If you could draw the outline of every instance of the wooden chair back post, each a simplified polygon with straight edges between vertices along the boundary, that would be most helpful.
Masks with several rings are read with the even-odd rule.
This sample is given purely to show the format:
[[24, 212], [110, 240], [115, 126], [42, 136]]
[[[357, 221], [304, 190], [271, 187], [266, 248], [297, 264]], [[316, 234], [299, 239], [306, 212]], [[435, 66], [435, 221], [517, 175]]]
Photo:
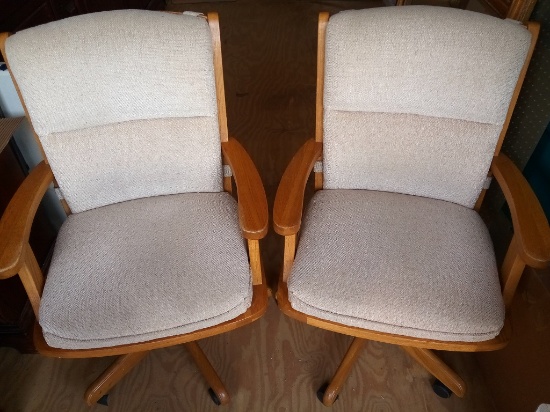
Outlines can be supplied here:
[[[324, 90], [325, 56], [326, 30], [329, 18], [329, 12], [321, 12], [319, 15], [318, 27], [317, 50], [316, 98], [315, 133], [315, 142], [323, 144], [323, 126], [324, 108], [323, 104]], [[294, 261], [297, 244], [297, 233], [285, 235], [284, 255], [283, 259], [282, 278], [283, 282], [287, 282]], [[315, 190], [321, 190], [323, 187], [323, 171], [314, 166], [314, 186]], [[317, 161], [322, 162], [322, 152]]]
[[[521, 90], [530, 61], [537, 41], [540, 30], [540, 24], [537, 22], [527, 22], [527, 28], [531, 34], [531, 43], [523, 66], [521, 70], [514, 90], [503, 126], [495, 149], [494, 156], [498, 156], [508, 129], [512, 115], [516, 105], [519, 94]], [[478, 198], [474, 207], [475, 211], [479, 211], [482, 205], [487, 189], [483, 189]], [[488, 178], [492, 176], [489, 171]]]
[[[218, 113], [218, 118], [220, 139], [222, 143], [229, 141], [227, 120], [222, 58], [220, 30], [219, 25], [219, 15], [215, 12], [209, 12], [207, 18], [212, 36], [213, 47], [214, 67]], [[263, 267], [261, 259], [259, 240], [248, 239], [247, 243], [251, 268], [253, 285], [261, 285], [263, 282]], [[232, 193], [232, 181], [231, 176], [225, 175], [225, 170], [230, 164], [224, 155], [224, 176], [223, 187], [226, 192]]]
[[[220, 138], [221, 142], [227, 142], [229, 138], [228, 133], [225, 93], [224, 84], [222, 59], [221, 42], [218, 13], [214, 12], [207, 13], [207, 18], [211, 32], [213, 48], [214, 68], [218, 114], [218, 119]], [[225, 170], [228, 166], [228, 163], [224, 156], [223, 162], [224, 168], [223, 187], [226, 192], [232, 193], [232, 183], [231, 176], [225, 176]]]
[[512, 0], [510, 5], [506, 14], [506, 18], [516, 20], [523, 22], [528, 20], [536, 4], [537, 0]]
[[[521, 257], [517, 237], [514, 235], [511, 241], [501, 268], [500, 273], [501, 283], [503, 298], [506, 309], [510, 307], [516, 290], [526, 265], [525, 261]], [[519, 96], [538, 37], [540, 30], [540, 24], [536, 22], [527, 22], [527, 28], [531, 34], [531, 44], [511, 99], [507, 114], [495, 151], [494, 156], [498, 156], [500, 152], [514, 110]], [[479, 210], [487, 190], [483, 189], [475, 205], [475, 210]]]
[[496, 146], [494, 156], [497, 156], [500, 152], [503, 142], [509, 126], [510, 121], [518, 99], [530, 62], [540, 31], [540, 24], [537, 22], [527, 22], [527, 28], [531, 34], [531, 43], [523, 66], [520, 72], [510, 103], [505, 121]]
[[[317, 51], [317, 65], [316, 94], [316, 112], [315, 135], [315, 141], [321, 143], [323, 140], [323, 115], [324, 110], [323, 106], [324, 88], [325, 56], [326, 29], [329, 18], [329, 12], [321, 12], [319, 15]], [[323, 174], [322, 170], [315, 170], [314, 174], [315, 182], [315, 190], [319, 190], [323, 188]]]

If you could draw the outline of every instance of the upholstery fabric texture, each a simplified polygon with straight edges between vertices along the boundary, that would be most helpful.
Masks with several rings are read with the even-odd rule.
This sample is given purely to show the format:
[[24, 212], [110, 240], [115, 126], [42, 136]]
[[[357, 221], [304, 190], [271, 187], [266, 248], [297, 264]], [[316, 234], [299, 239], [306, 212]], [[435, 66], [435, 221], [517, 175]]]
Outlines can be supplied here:
[[422, 6], [389, 7], [344, 11], [331, 17], [327, 25], [324, 105], [327, 110], [336, 110], [415, 114], [427, 116], [450, 118], [502, 125], [508, 109], [509, 102], [529, 48], [531, 35], [519, 22], [500, 19], [475, 12], [444, 7]]
[[[509, 106], [511, 98], [530, 45], [531, 35], [521, 24], [473, 12], [433, 6], [406, 6], [344, 11], [331, 17], [327, 25], [324, 90], [324, 187], [332, 189], [357, 188], [399, 192], [449, 201], [468, 207], [473, 207], [483, 185]], [[429, 165], [411, 164], [414, 160], [433, 162]]]
[[[187, 118], [157, 119], [126, 122], [48, 135], [42, 141], [44, 149], [61, 190], [71, 209], [75, 213], [110, 204], [143, 197], [190, 192], [218, 192], [222, 191], [221, 152], [217, 122], [208, 116]], [[197, 139], [200, 134], [214, 136], [210, 139]]]
[[360, 190], [322, 190], [315, 194], [308, 208], [294, 264], [288, 282], [289, 299], [293, 308], [309, 315], [347, 325], [394, 334], [446, 341], [483, 341], [497, 336], [504, 323], [504, 308], [492, 244], [488, 231], [478, 214], [471, 209], [448, 202], [403, 194]]
[[416, 195], [449, 201], [471, 208], [475, 205], [490, 165], [501, 128], [494, 125], [452, 119], [436, 118], [407, 114], [332, 111], [325, 114], [325, 138], [323, 144], [324, 188], [329, 189], [358, 189], [381, 190]]
[[153, 197], [120, 203], [69, 216], [58, 236], [53, 258], [42, 296], [39, 319], [46, 341], [50, 346], [68, 349], [84, 349], [127, 344], [191, 332], [227, 321], [245, 312], [252, 302], [252, 288], [248, 259], [237, 218], [238, 214], [235, 200], [224, 192], [173, 195]]
[[214, 72], [212, 38], [207, 21], [203, 17], [137, 10], [120, 10], [78, 16], [21, 31], [7, 39], [6, 48], [11, 70], [19, 86], [31, 119], [62, 192], [73, 212], [79, 212], [114, 203], [142, 197], [190, 192], [221, 192], [221, 153]]
[[50, 133], [61, 132], [132, 120], [177, 117], [216, 116], [217, 110], [213, 66], [212, 40], [207, 21], [202, 17], [138, 10], [119, 10], [77, 16], [20, 31], [7, 39], [6, 50], [12, 72], [19, 86], [37, 134], [42, 137]]

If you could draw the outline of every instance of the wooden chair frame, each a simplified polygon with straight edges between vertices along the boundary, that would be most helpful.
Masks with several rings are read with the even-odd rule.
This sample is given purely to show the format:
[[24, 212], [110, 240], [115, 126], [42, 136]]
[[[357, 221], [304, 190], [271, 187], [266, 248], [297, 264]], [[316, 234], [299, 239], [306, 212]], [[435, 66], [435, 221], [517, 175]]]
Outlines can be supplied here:
[[[243, 237], [247, 240], [253, 287], [253, 298], [250, 308], [240, 316], [224, 323], [185, 334], [156, 339], [140, 343], [93, 349], [69, 350], [50, 347], [45, 341], [40, 325], [36, 322], [34, 332], [34, 341], [38, 352], [46, 356], [65, 358], [81, 358], [120, 355], [118, 359], [91, 384], [84, 395], [88, 405], [93, 405], [153, 349], [183, 344], [191, 355], [208, 384], [214, 392], [221, 404], [229, 403], [230, 398], [223, 384], [196, 341], [200, 339], [230, 331], [253, 322], [262, 316], [267, 308], [267, 288], [260, 255], [259, 240], [266, 235], [268, 228], [268, 209], [266, 196], [261, 179], [250, 157], [237, 141], [228, 137], [218, 13], [209, 13], [207, 17], [213, 40], [215, 77], [218, 107], [219, 125], [224, 163], [231, 167], [237, 190], [239, 219]], [[5, 279], [15, 275], [19, 276], [27, 293], [34, 312], [38, 319], [40, 301], [44, 283], [44, 276], [29, 244], [29, 235], [36, 210], [46, 190], [55, 180], [45, 155], [45, 160], [32, 170], [13, 197], [0, 221], [0, 279]], [[5, 42], [9, 34], [3, 32], [0, 36], [0, 49], [5, 57]], [[224, 191], [232, 192], [232, 177], [224, 177]], [[25, 110], [27, 119], [32, 123], [14, 78], [14, 83]], [[37, 143], [44, 154], [40, 141], [34, 132]], [[70, 214], [69, 206], [64, 202], [64, 208]]]
[[[310, 173], [314, 171], [315, 191], [323, 188], [323, 172], [314, 169], [315, 163], [322, 160], [323, 126], [323, 94], [325, 37], [329, 14], [324, 12], [319, 15], [318, 37], [316, 116], [316, 138], [306, 141], [292, 159], [284, 173], [276, 195], [273, 214], [275, 232], [285, 237], [283, 268], [276, 295], [276, 300], [281, 311], [290, 317], [310, 325], [355, 337], [339, 367], [323, 395], [323, 403], [328, 407], [334, 402], [361, 351], [366, 339], [398, 345], [454, 393], [462, 398], [467, 388], [462, 379], [433, 353], [431, 349], [469, 352], [497, 350], [503, 348], [511, 338], [511, 326], [508, 312], [518, 283], [526, 264], [538, 268], [546, 267], [550, 259], [550, 229], [542, 208], [526, 180], [517, 168], [500, 150], [539, 33], [539, 24], [530, 22], [526, 25], [532, 35], [529, 52], [519, 77], [496, 148], [490, 171], [502, 189], [512, 215], [514, 234], [500, 272], [503, 297], [507, 311], [505, 326], [497, 337], [483, 342], [450, 342], [397, 335], [353, 327], [307, 315], [292, 308], [288, 299], [287, 280], [293, 264], [302, 217], [305, 189]], [[484, 189], [476, 203], [475, 210], [479, 210], [485, 193]]]

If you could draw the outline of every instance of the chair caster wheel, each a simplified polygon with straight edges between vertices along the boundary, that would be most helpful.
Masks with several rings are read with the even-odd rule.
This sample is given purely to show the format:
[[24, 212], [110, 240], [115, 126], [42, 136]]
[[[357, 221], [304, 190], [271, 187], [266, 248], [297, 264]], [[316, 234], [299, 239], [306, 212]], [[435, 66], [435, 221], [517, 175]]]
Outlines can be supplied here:
[[108, 394], [104, 394], [97, 402], [97, 404], [104, 405], [104, 406], [108, 406]]
[[222, 405], [220, 400], [216, 394], [211, 387], [210, 389], [209, 387], [208, 392], [213, 402], [218, 406]]
[[[323, 403], [323, 401], [324, 395], [329, 385], [328, 383], [324, 383], [317, 391], [317, 397], [320, 402]], [[338, 400], [339, 395], [337, 395], [335, 401]]]
[[317, 391], [316, 393], [319, 400], [319, 401], [323, 402], [323, 400], [324, 394], [328, 386], [327, 382], [326, 384], [325, 382]]
[[436, 379], [432, 386], [433, 391], [440, 397], [443, 398], [450, 398], [452, 394], [452, 391], [441, 382], [440, 380]]

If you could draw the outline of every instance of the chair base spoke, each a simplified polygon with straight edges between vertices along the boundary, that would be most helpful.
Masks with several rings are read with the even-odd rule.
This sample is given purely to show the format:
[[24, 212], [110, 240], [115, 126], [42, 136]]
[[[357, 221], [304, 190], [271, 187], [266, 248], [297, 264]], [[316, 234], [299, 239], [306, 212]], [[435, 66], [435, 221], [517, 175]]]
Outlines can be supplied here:
[[412, 347], [402, 346], [400, 347], [413, 358], [429, 372], [447, 388], [453, 393], [459, 397], [464, 397], [466, 390], [466, 385], [462, 378], [447, 365], [431, 350]]
[[[224, 385], [204, 353], [196, 341], [192, 341], [184, 344], [184, 345], [191, 355], [206, 381], [210, 387], [208, 391], [214, 402], [219, 405], [224, 405], [230, 402], [230, 397]], [[213, 395], [215, 395], [216, 400]]]
[[360, 355], [366, 341], [363, 339], [355, 337], [353, 340], [349, 348], [330, 382], [325, 389], [324, 385], [319, 389], [318, 394], [322, 391], [323, 392], [322, 403], [326, 406], [331, 406], [336, 400], [343, 386], [351, 371], [351, 369]]
[[124, 355], [118, 357], [115, 362], [108, 367], [88, 388], [84, 396], [86, 403], [90, 406], [96, 403], [106, 395], [110, 389], [114, 387], [122, 378], [146, 356], [150, 351], [145, 351], [143, 352], [137, 352]]

